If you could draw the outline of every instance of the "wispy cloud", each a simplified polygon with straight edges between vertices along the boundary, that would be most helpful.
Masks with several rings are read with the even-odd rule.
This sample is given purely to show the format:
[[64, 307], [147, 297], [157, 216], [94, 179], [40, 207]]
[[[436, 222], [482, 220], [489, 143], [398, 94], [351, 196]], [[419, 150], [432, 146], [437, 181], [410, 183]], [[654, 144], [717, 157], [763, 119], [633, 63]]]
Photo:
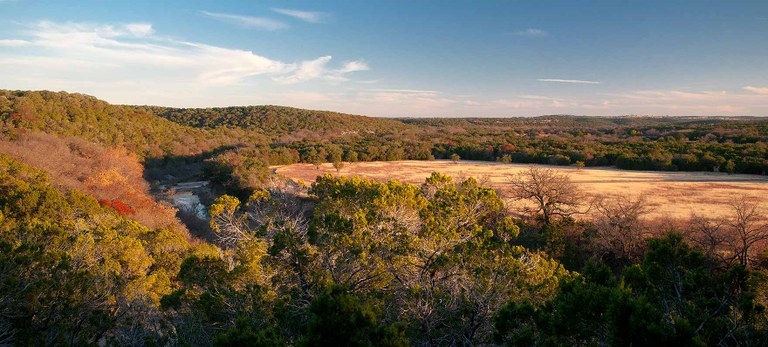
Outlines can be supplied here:
[[510, 35], [514, 36], [533, 37], [543, 37], [548, 36], [548, 32], [544, 30], [535, 28], [529, 28], [527, 29], [518, 31], [510, 33]]
[[398, 116], [402, 117], [415, 116], [463, 116], [483, 114], [485, 103], [464, 96], [449, 94], [440, 91], [411, 88], [396, 88], [362, 89], [363, 90], [350, 89], [339, 91], [307, 92], [296, 92], [292, 91], [288, 93], [281, 92], [270, 94], [274, 99], [283, 100], [292, 106], [318, 109], [327, 109], [356, 114], [362, 114], [374, 116]]
[[564, 83], [577, 84], [601, 84], [601, 82], [597, 81], [584, 80], [568, 79], [561, 79], [543, 78], [539, 78], [541, 79], [537, 79], [537, 81], [542, 82]]
[[768, 87], [760, 87], [748, 86], [746, 86], [742, 88], [755, 94], [768, 95]]
[[439, 91], [404, 88], [394, 88], [388, 89], [382, 88], [380, 89], [365, 89], [361, 90], [349, 89], [341, 91], [307, 92], [274, 93], [270, 96], [277, 100], [284, 100], [289, 105], [300, 107], [318, 109], [327, 109], [356, 114], [362, 114], [374, 116], [398, 116], [402, 117], [415, 116], [442, 116], [477, 115], [485, 104], [462, 96], [447, 94]]
[[274, 77], [273, 80], [279, 83], [285, 84], [289, 84], [316, 79], [340, 82], [349, 80], [346, 75], [353, 72], [364, 71], [371, 69], [364, 61], [352, 61], [344, 63], [340, 68], [334, 69], [330, 69], [326, 66], [332, 60], [332, 56], [324, 56], [313, 60], [301, 62], [289, 75]]
[[439, 91], [429, 90], [407, 89], [369, 89], [366, 91], [375, 92], [398, 93], [414, 94], [431, 95], [435, 95], [439, 94]]
[[575, 100], [562, 98], [536, 95], [520, 95], [512, 98], [494, 100], [492, 104], [498, 107], [502, 107], [512, 109], [516, 111], [523, 110], [531, 110], [528, 112], [538, 110], [539, 114], [573, 112], [578, 109], [593, 106], [587, 103]]
[[626, 114], [672, 115], [677, 116], [708, 115], [761, 115], [768, 111], [768, 94], [757, 94], [720, 90], [660, 90], [639, 90], [622, 93], [600, 94], [583, 97], [566, 97], [558, 95], [521, 95], [500, 99], [492, 100], [488, 104], [494, 114], [507, 114], [530, 115], [553, 114], [619, 115]]
[[725, 91], [692, 91], [670, 90], [641, 90], [629, 93], [617, 94], [616, 96], [627, 99], [649, 101], [712, 101], [728, 99], [733, 95]]
[[232, 23], [251, 28], [257, 28], [272, 31], [287, 28], [288, 25], [279, 21], [262, 17], [246, 16], [223, 13], [219, 13], [204, 11], [200, 11], [201, 14], [219, 20]]
[[361, 60], [357, 60], [355, 61], [351, 61], [344, 63], [344, 65], [337, 71], [342, 74], [343, 74], [360, 71], [366, 71], [370, 69], [370, 68], [366, 62]]
[[25, 31], [14, 37], [0, 41], [0, 75], [7, 86], [22, 89], [48, 89], [86, 92], [121, 102], [152, 102], [156, 98], [166, 105], [171, 99], [190, 106], [190, 99], [199, 96], [210, 97], [212, 89], [224, 91], [221, 87], [243, 88], [269, 88], [271, 79], [285, 84], [313, 80], [342, 82], [348, 80], [351, 73], [370, 69], [364, 61], [356, 60], [330, 66], [331, 56], [326, 56], [298, 63], [286, 62], [266, 57], [253, 52], [170, 38], [156, 33], [153, 27], [146, 23], [112, 24], [59, 23], [42, 21], [26, 26]]
[[625, 93], [601, 94], [584, 97], [525, 94], [508, 96], [503, 98], [475, 99], [468, 95], [451, 94], [437, 90], [409, 88], [349, 90], [342, 93], [326, 92], [315, 94], [288, 94], [275, 97], [290, 101], [289, 104], [311, 108], [330, 109], [353, 113], [381, 116], [459, 116], [463, 117], [482, 116], [530, 116], [548, 114], [577, 114], [611, 116], [628, 114], [669, 115], [765, 115], [768, 111], [768, 95], [745, 93], [738, 91], [652, 90], [629, 91]]
[[319, 23], [329, 16], [327, 13], [321, 12], [302, 11], [298, 10], [291, 9], [275, 8], [271, 8], [274, 12], [288, 16], [310, 23]]
[[277, 82], [288, 84], [319, 78], [325, 73], [327, 63], [333, 58], [330, 56], [324, 56], [313, 60], [301, 62], [295, 70], [289, 75], [272, 78]]
[[464, 99], [444, 94], [438, 91], [413, 89], [368, 89], [357, 93], [354, 99], [359, 103], [363, 105], [372, 105], [381, 110], [379, 113], [388, 112], [390, 116], [399, 115], [399, 116], [418, 115], [431, 115], [435, 116], [451, 112], [451, 108], [462, 103]]
[[360, 90], [349, 94], [339, 107], [348, 108], [354, 112], [372, 114], [383, 116], [441, 116], [445, 117], [460, 116], [474, 116], [483, 115], [489, 105], [483, 101], [474, 99], [471, 95], [460, 95], [437, 90], [413, 88], [380, 88]]
[[132, 35], [139, 37], [146, 37], [154, 34], [154, 30], [151, 24], [147, 23], [132, 23], [124, 25], [125, 30]]
[[32, 51], [26, 50], [17, 52], [10, 50], [0, 54], [0, 59], [7, 68], [13, 69], [23, 65], [47, 76], [71, 80], [101, 80], [105, 81], [139, 78], [145, 73], [147, 80], [161, 80], [165, 77], [170, 80], [187, 81], [184, 75], [193, 77], [197, 83], [220, 85], [237, 83], [247, 77], [255, 75], [289, 73], [292, 68], [290, 64], [267, 58], [248, 51], [218, 47], [201, 43], [183, 41], [158, 37], [150, 24], [138, 23], [115, 25], [101, 25], [77, 23], [58, 23], [42, 21], [32, 25], [26, 33], [31, 37], [24, 40], [8, 40], [14, 43], [24, 42], [22, 46], [36, 48]]
[[0, 39], [0, 47], [19, 47], [28, 46], [32, 44], [31, 42], [25, 40], [13, 39]]
[[750, 94], [730, 92], [725, 90], [713, 91], [665, 90], [642, 90], [627, 93], [607, 95], [611, 97], [610, 103], [612, 108], [624, 112], [639, 112], [643, 110], [646, 114], [695, 115], [754, 115], [768, 111], [768, 94]]
[[542, 100], [549, 101], [554, 100], [557, 98], [547, 97], [549, 96], [533, 95], [521, 95], [517, 96], [521, 99], [532, 100]]

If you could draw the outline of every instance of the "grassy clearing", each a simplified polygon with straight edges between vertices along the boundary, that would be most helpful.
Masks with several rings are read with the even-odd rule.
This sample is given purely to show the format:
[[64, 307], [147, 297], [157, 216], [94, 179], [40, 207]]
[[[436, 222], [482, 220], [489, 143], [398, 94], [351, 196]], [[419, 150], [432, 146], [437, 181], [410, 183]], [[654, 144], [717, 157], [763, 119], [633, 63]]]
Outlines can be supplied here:
[[[727, 203], [737, 198], [747, 196], [760, 202], [764, 206], [768, 205], [768, 178], [762, 176], [705, 172], [667, 172], [627, 171], [610, 168], [584, 168], [547, 166], [567, 173], [588, 195], [644, 195], [655, 211], [649, 216], [663, 217], [688, 218], [692, 213], [709, 217], [725, 217], [733, 213]], [[485, 162], [462, 161], [455, 163], [448, 161], [439, 160], [435, 161], [409, 161], [345, 163], [344, 167], [339, 171], [339, 175], [352, 175], [382, 180], [396, 180], [419, 184], [433, 172], [440, 172], [459, 179], [471, 176], [493, 187], [505, 198], [509, 197], [507, 189], [509, 177], [529, 168], [528, 164], [508, 164]], [[319, 175], [327, 173], [338, 174], [329, 162], [317, 168], [311, 164], [297, 164], [273, 167], [277, 173], [286, 177], [311, 183]]]

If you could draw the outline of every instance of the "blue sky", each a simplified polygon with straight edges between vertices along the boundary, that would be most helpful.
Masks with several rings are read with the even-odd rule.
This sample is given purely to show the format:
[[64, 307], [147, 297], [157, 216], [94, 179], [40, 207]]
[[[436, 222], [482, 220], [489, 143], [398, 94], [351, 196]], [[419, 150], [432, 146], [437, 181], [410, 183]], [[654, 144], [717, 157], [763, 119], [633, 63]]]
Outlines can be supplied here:
[[634, 114], [677, 115], [768, 115], [768, 1], [242, 1], [62, 1], [0, 0], [0, 88], [61, 90], [86, 93], [116, 103], [196, 107], [274, 104], [379, 116], [531, 116], [549, 114], [617, 115]]

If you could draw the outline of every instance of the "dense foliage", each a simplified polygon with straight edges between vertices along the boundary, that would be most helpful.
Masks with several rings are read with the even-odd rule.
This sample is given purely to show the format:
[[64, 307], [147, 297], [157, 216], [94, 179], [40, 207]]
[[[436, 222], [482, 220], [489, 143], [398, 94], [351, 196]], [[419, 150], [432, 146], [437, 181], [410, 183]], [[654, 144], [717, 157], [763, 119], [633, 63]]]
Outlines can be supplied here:
[[[313, 132], [324, 138], [340, 137], [350, 133], [372, 133], [407, 128], [404, 124], [394, 120], [388, 120], [350, 115], [327, 111], [315, 111], [279, 106], [248, 106], [242, 107], [191, 109], [153, 108], [154, 113], [173, 122], [194, 127], [213, 129], [224, 127], [254, 130], [284, 141], [292, 139], [300, 140], [302, 135], [306, 135]], [[305, 134], [295, 134], [301, 131]]]
[[0, 344], [3, 336], [20, 345], [92, 345], [102, 340], [123, 344], [143, 343], [148, 336], [160, 336], [158, 303], [161, 297], [169, 293], [183, 258], [191, 247], [182, 235], [167, 229], [150, 229], [122, 217], [111, 209], [101, 207], [96, 200], [76, 191], [62, 192], [52, 187], [45, 174], [4, 156], [0, 156], [0, 328]]
[[[560, 279], [572, 275], [544, 254], [530, 251], [511, 243], [519, 230], [505, 214], [502, 202], [491, 189], [479, 187], [474, 179], [454, 183], [450, 177], [435, 174], [420, 187], [396, 182], [381, 183], [355, 178], [323, 177], [310, 188], [311, 201], [298, 201], [291, 190], [277, 189], [257, 191], [245, 206], [230, 196], [221, 196], [211, 209], [219, 244], [230, 254], [230, 265], [222, 258], [188, 259], [182, 266], [183, 288], [169, 296], [169, 305], [185, 320], [199, 319], [201, 308], [207, 313], [192, 334], [182, 337], [197, 344], [239, 319], [241, 323], [224, 335], [243, 332], [245, 322], [251, 326], [248, 334], [277, 334], [284, 341], [312, 345], [342, 344], [361, 345], [380, 344], [403, 345], [409, 343], [437, 345], [460, 341], [469, 344], [489, 342], [494, 312], [509, 299], [523, 299], [540, 302], [552, 296]], [[197, 275], [187, 277], [187, 268]]]
[[589, 263], [580, 277], [563, 283], [558, 294], [551, 300], [543, 304], [534, 304], [525, 301], [508, 303], [496, 317], [495, 342], [510, 346], [611, 345], [653, 346], [668, 345], [695, 346], [730, 345], [764, 345], [768, 343], [768, 318], [764, 297], [756, 300], [756, 294], [765, 290], [765, 271], [750, 273], [740, 266], [719, 271], [710, 266], [703, 254], [685, 244], [679, 235], [670, 234], [663, 238], [651, 240], [647, 254], [641, 263], [625, 267], [621, 276], [617, 279], [606, 265]]

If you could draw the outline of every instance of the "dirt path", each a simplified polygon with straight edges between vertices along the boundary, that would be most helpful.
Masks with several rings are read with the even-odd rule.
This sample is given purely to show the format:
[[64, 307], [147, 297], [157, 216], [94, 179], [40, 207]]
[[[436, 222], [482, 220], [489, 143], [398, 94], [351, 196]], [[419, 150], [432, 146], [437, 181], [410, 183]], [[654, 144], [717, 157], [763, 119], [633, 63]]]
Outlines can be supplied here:
[[[728, 203], [734, 199], [745, 196], [761, 201], [762, 205], [768, 207], [768, 177], [763, 176], [704, 172], [678, 172], [628, 171], [611, 168], [588, 168], [578, 169], [570, 167], [546, 166], [565, 172], [587, 193], [593, 195], [605, 194], [644, 195], [654, 209], [653, 216], [687, 217], [694, 213], [705, 216], [718, 217], [730, 215]], [[507, 185], [509, 177], [528, 168], [528, 164], [506, 164], [489, 162], [461, 161], [457, 163], [439, 160], [437, 161], [410, 161], [346, 163], [338, 174], [366, 177], [382, 181], [397, 180], [416, 184], [420, 184], [433, 172], [440, 172], [459, 179], [470, 177], [474, 177], [497, 189], [502, 197], [508, 198]], [[331, 164], [324, 164], [317, 170], [313, 164], [294, 164], [274, 167], [275, 172], [286, 177], [311, 183], [319, 175], [326, 173], [337, 174]]]

